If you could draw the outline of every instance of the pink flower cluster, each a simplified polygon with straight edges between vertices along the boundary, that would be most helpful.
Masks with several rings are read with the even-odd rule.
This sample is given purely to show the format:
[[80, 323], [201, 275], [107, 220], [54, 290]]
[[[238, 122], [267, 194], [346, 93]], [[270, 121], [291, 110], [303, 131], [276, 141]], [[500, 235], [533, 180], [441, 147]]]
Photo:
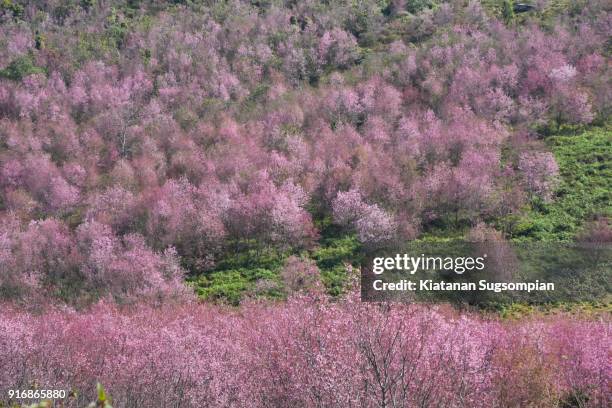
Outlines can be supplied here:
[[119, 301], [130, 301], [142, 297], [154, 299], [161, 297], [190, 297], [183, 284], [183, 270], [180, 266], [176, 251], [171, 247], [159, 253], [151, 250], [140, 234], [127, 234], [117, 238], [109, 226], [93, 221], [83, 223], [73, 232], [61, 222], [52, 218], [31, 222], [22, 229], [17, 219], [11, 216], [0, 218], [0, 286], [3, 296], [27, 299], [28, 304], [47, 303], [49, 299], [58, 296], [64, 300], [87, 303], [92, 298], [108, 295]]

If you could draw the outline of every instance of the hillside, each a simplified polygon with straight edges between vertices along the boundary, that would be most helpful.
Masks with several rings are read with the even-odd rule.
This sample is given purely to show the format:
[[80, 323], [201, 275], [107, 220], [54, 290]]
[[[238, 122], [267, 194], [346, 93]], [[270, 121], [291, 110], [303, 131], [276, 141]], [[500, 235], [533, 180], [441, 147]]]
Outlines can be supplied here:
[[[0, 407], [25, 407], [45, 399], [42, 390], [64, 390], [67, 394], [39, 407], [105, 406], [126, 407], [602, 407], [610, 405], [610, 315], [612, 184], [612, 74], [610, 65], [612, 9], [609, 1], [296, 0], [0, 0]], [[451, 292], [365, 301], [367, 271], [372, 254], [399, 254], [407, 248], [424, 258], [428, 251], [465, 262], [465, 249], [488, 252], [490, 268], [481, 273], [426, 271], [451, 282], [485, 278], [505, 284], [519, 278], [557, 283], [557, 290], [535, 294]]]

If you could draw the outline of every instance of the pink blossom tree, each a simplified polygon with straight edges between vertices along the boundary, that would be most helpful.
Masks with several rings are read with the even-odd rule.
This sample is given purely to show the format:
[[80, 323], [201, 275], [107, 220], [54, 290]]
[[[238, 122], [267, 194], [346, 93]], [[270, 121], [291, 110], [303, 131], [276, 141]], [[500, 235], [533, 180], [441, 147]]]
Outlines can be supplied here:
[[523, 174], [525, 184], [528, 191], [533, 195], [539, 197], [545, 201], [549, 201], [552, 197], [553, 192], [558, 180], [559, 169], [552, 153], [546, 152], [525, 152], [520, 155], [518, 167]]

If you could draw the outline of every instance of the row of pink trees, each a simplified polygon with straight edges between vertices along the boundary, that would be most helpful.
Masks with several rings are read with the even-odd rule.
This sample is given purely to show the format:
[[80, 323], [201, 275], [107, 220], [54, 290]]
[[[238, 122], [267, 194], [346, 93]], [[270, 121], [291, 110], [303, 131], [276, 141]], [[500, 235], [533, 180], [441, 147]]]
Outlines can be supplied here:
[[204, 305], [168, 305], [162, 308], [142, 306], [127, 311], [108, 304], [99, 304], [84, 312], [47, 309], [44, 315], [27, 313], [8, 306], [0, 310], [0, 392], [5, 403], [8, 389], [28, 389], [37, 386], [73, 390], [77, 393], [65, 401], [65, 406], [78, 406], [93, 398], [96, 381], [100, 381], [114, 398], [113, 407], [157, 406], [298, 407], [479, 407], [483, 406], [540, 407], [560, 406], [605, 407], [610, 405], [611, 361], [609, 351], [611, 328], [609, 320], [582, 320], [565, 316], [526, 319], [521, 322], [501, 322], [467, 314], [459, 316], [447, 309], [411, 306], [366, 304], [349, 299], [339, 302], [329, 302], [323, 299], [296, 298], [278, 305], [253, 303], [237, 312]]

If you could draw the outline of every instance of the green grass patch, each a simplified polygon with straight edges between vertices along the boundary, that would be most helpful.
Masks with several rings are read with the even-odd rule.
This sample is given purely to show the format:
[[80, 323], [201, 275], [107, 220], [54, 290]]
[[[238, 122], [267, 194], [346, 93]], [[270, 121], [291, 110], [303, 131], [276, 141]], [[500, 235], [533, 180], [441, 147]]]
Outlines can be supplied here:
[[321, 244], [317, 249], [313, 251], [310, 257], [315, 261], [321, 273], [322, 280], [329, 294], [335, 296], [340, 295], [343, 291], [348, 279], [348, 275], [346, 269], [346, 264], [358, 265], [363, 255], [361, 251], [361, 246], [355, 235], [342, 235], [340, 236], [329, 236], [321, 240]]
[[261, 296], [269, 298], [282, 298], [286, 295], [280, 274], [286, 259], [291, 255], [297, 255], [314, 260], [320, 270], [322, 282], [330, 295], [337, 296], [343, 292], [348, 280], [346, 268], [347, 263], [357, 266], [362, 256], [360, 244], [355, 235], [348, 235], [332, 227], [323, 228], [323, 234], [318, 246], [312, 250], [296, 254], [289, 252], [280, 252], [270, 248], [246, 248], [238, 251], [228, 252], [212, 271], [187, 278], [188, 282], [194, 289], [200, 298], [211, 301], [224, 302], [236, 305], [246, 296]]
[[[207, 300], [225, 302], [235, 305], [239, 304], [245, 295], [251, 293], [274, 298], [283, 297], [278, 273], [288, 255], [272, 249], [246, 248], [245, 249], [229, 253], [217, 264], [214, 270], [188, 278], [188, 282], [194, 289], [200, 298]], [[261, 293], [257, 293], [257, 284], [261, 281], [266, 281], [272, 283]]]
[[511, 237], [515, 239], [527, 239], [549, 241], [572, 241], [584, 223], [599, 216], [612, 217], [612, 133], [609, 128], [595, 128], [581, 133], [549, 136], [545, 141], [555, 156], [559, 166], [561, 180], [556, 192], [554, 199], [551, 203], [533, 202], [531, 210], [519, 219], [511, 231]]
[[578, 302], [574, 303], [564, 302], [559, 303], [554, 303], [539, 305], [532, 305], [521, 303], [514, 303], [506, 305], [499, 305], [499, 308], [494, 312], [503, 319], [520, 319], [531, 316], [566, 314], [576, 315], [582, 317], [587, 317], [596, 318], [608, 315], [612, 312], [612, 306], [610, 303], [594, 302]]

